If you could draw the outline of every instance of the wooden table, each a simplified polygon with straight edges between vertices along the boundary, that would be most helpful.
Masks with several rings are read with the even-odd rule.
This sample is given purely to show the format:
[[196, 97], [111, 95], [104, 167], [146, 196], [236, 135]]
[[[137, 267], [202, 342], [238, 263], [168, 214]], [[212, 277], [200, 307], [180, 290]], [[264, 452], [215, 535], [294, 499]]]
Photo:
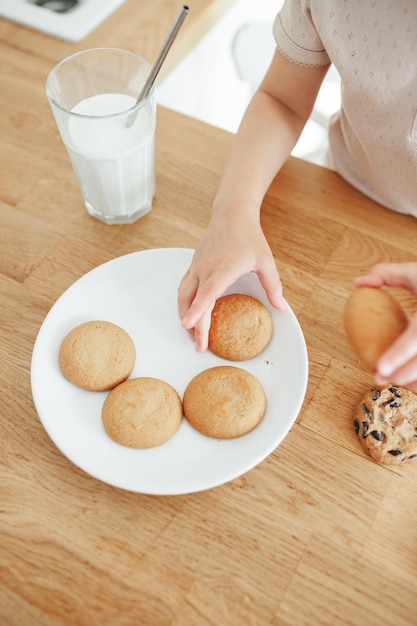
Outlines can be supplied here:
[[[63, 456], [48, 437], [35, 411], [30, 388], [30, 360], [35, 339], [47, 311], [68, 286], [93, 267], [128, 252], [158, 247], [195, 247], [208, 221], [211, 204], [231, 140], [230, 134], [160, 107], [158, 114], [157, 143], [157, 192], [152, 212], [132, 226], [106, 226], [87, 215], [70, 165], [44, 95], [45, 79], [53, 63], [74, 50], [95, 45], [130, 47], [151, 59], [178, 9], [175, 2], [151, 0], [138, 3], [129, 0], [81, 44], [68, 44], [4, 21], [0, 23], [0, 157], [1, 161], [0, 210], [1, 372], [0, 437], [0, 623], [5, 626], [134, 626], [347, 625], [410, 626], [417, 623], [417, 462], [390, 468], [377, 465], [364, 454], [352, 427], [352, 410], [372, 382], [353, 356], [343, 332], [342, 311], [353, 278], [381, 260], [415, 260], [417, 222], [412, 218], [391, 213], [362, 196], [330, 171], [292, 157], [272, 185], [264, 202], [263, 224], [283, 279], [286, 297], [302, 325], [309, 353], [309, 380], [304, 406], [286, 439], [266, 460], [238, 479], [214, 489], [190, 495], [159, 497], [121, 491], [88, 476]], [[193, 1], [177, 61], [229, 3]], [[415, 308], [415, 301], [401, 292], [399, 296], [410, 314]]]

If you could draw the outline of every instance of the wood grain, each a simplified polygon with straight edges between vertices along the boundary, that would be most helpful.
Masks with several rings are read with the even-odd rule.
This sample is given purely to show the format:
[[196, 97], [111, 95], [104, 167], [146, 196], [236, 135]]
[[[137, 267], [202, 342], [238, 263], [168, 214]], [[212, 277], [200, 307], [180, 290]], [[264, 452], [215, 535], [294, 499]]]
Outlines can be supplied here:
[[[188, 496], [156, 497], [126, 492], [97, 481], [73, 465], [51, 442], [36, 413], [30, 387], [30, 362], [36, 335], [49, 309], [66, 288], [91, 269], [122, 254], [155, 247], [195, 247], [202, 236], [232, 138], [228, 133], [160, 107], [158, 113], [156, 157], [157, 189], [153, 210], [134, 225], [108, 227], [87, 215], [70, 163], [57, 131], [44, 92], [45, 79], [53, 63], [78, 48], [102, 45], [129, 47], [151, 59], [179, 7], [167, 0], [128, 1], [81, 43], [69, 44], [0, 20], [0, 90], [3, 106], [0, 121], [0, 359], [0, 623], [6, 626], [305, 626], [414, 626], [417, 613], [417, 462], [389, 468], [377, 465], [364, 454], [351, 425], [353, 408], [373, 382], [351, 351], [343, 331], [342, 313], [354, 277], [381, 260], [405, 261], [415, 259], [417, 223], [412, 217], [394, 214], [361, 195], [331, 171], [291, 158], [274, 181], [264, 201], [262, 222], [284, 284], [285, 295], [301, 323], [309, 354], [309, 380], [304, 404], [289, 434], [274, 452], [250, 472], [218, 488]], [[176, 63], [233, 2], [195, 0], [171, 63]], [[401, 291], [397, 294], [410, 316], [417, 309], [415, 299]]]

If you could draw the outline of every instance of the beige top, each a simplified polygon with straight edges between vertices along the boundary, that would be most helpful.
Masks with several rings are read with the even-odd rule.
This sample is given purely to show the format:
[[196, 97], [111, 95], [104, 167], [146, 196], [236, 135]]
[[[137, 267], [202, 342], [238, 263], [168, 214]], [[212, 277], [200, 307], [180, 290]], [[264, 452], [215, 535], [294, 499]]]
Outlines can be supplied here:
[[351, 184], [381, 204], [397, 211], [417, 215], [417, 3], [413, 0], [380, 1], [348, 0], [339, 3], [331, 0], [286, 0], [274, 23], [274, 35], [279, 49], [290, 60], [300, 64], [315, 66], [332, 62], [340, 74], [342, 83], [342, 110], [331, 119], [329, 137], [332, 158], [337, 171]]

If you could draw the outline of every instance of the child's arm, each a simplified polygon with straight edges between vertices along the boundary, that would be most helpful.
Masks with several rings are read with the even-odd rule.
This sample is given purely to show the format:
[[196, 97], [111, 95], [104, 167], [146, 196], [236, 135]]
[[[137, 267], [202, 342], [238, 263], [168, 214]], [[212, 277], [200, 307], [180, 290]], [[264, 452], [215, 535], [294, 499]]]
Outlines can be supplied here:
[[290, 62], [277, 51], [263, 81], [248, 107], [234, 140], [221, 182], [214, 200], [210, 224], [179, 287], [178, 300], [179, 315], [183, 326], [196, 341], [196, 349], [203, 352], [207, 347], [211, 313], [215, 300], [238, 278], [247, 272], [256, 272], [272, 305], [283, 308], [282, 287], [273, 256], [260, 226], [260, 209], [263, 198], [271, 182], [291, 152], [312, 110], [317, 93], [329, 66], [306, 67]]

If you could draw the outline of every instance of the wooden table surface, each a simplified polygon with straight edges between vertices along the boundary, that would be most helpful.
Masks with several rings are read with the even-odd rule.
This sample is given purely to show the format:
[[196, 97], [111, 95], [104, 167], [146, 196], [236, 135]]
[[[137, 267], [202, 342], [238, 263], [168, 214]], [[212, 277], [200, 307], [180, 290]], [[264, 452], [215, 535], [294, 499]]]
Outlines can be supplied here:
[[[354, 277], [381, 260], [414, 261], [417, 242], [417, 220], [389, 212], [358, 193], [331, 171], [291, 157], [272, 185], [264, 201], [263, 224], [283, 280], [286, 297], [302, 326], [309, 354], [309, 380], [304, 404], [290, 433], [268, 458], [243, 476], [217, 488], [193, 494], [161, 497], [128, 492], [98, 481], [73, 465], [49, 439], [35, 411], [30, 386], [31, 353], [39, 329], [52, 304], [74, 281], [99, 264], [129, 252], [160, 247], [195, 247], [208, 221], [211, 204], [231, 140], [230, 134], [160, 107], [158, 114], [156, 158], [157, 191], [152, 212], [133, 225], [107, 226], [88, 216], [44, 93], [45, 78], [54, 63], [75, 50], [100, 45], [127, 47], [152, 59], [178, 9], [176, 3], [160, 0], [128, 1], [82, 42], [72, 45], [0, 20], [0, 180], [1, 397], [0, 402], [0, 623], [5, 626], [118, 625], [175, 626], [412, 625], [417, 623], [417, 462], [398, 467], [381, 467], [364, 454], [352, 427], [352, 410], [372, 382], [350, 351], [342, 326], [343, 307]], [[177, 62], [231, 2], [194, 1], [172, 62]], [[409, 314], [417, 307], [412, 297], [397, 293]]]

